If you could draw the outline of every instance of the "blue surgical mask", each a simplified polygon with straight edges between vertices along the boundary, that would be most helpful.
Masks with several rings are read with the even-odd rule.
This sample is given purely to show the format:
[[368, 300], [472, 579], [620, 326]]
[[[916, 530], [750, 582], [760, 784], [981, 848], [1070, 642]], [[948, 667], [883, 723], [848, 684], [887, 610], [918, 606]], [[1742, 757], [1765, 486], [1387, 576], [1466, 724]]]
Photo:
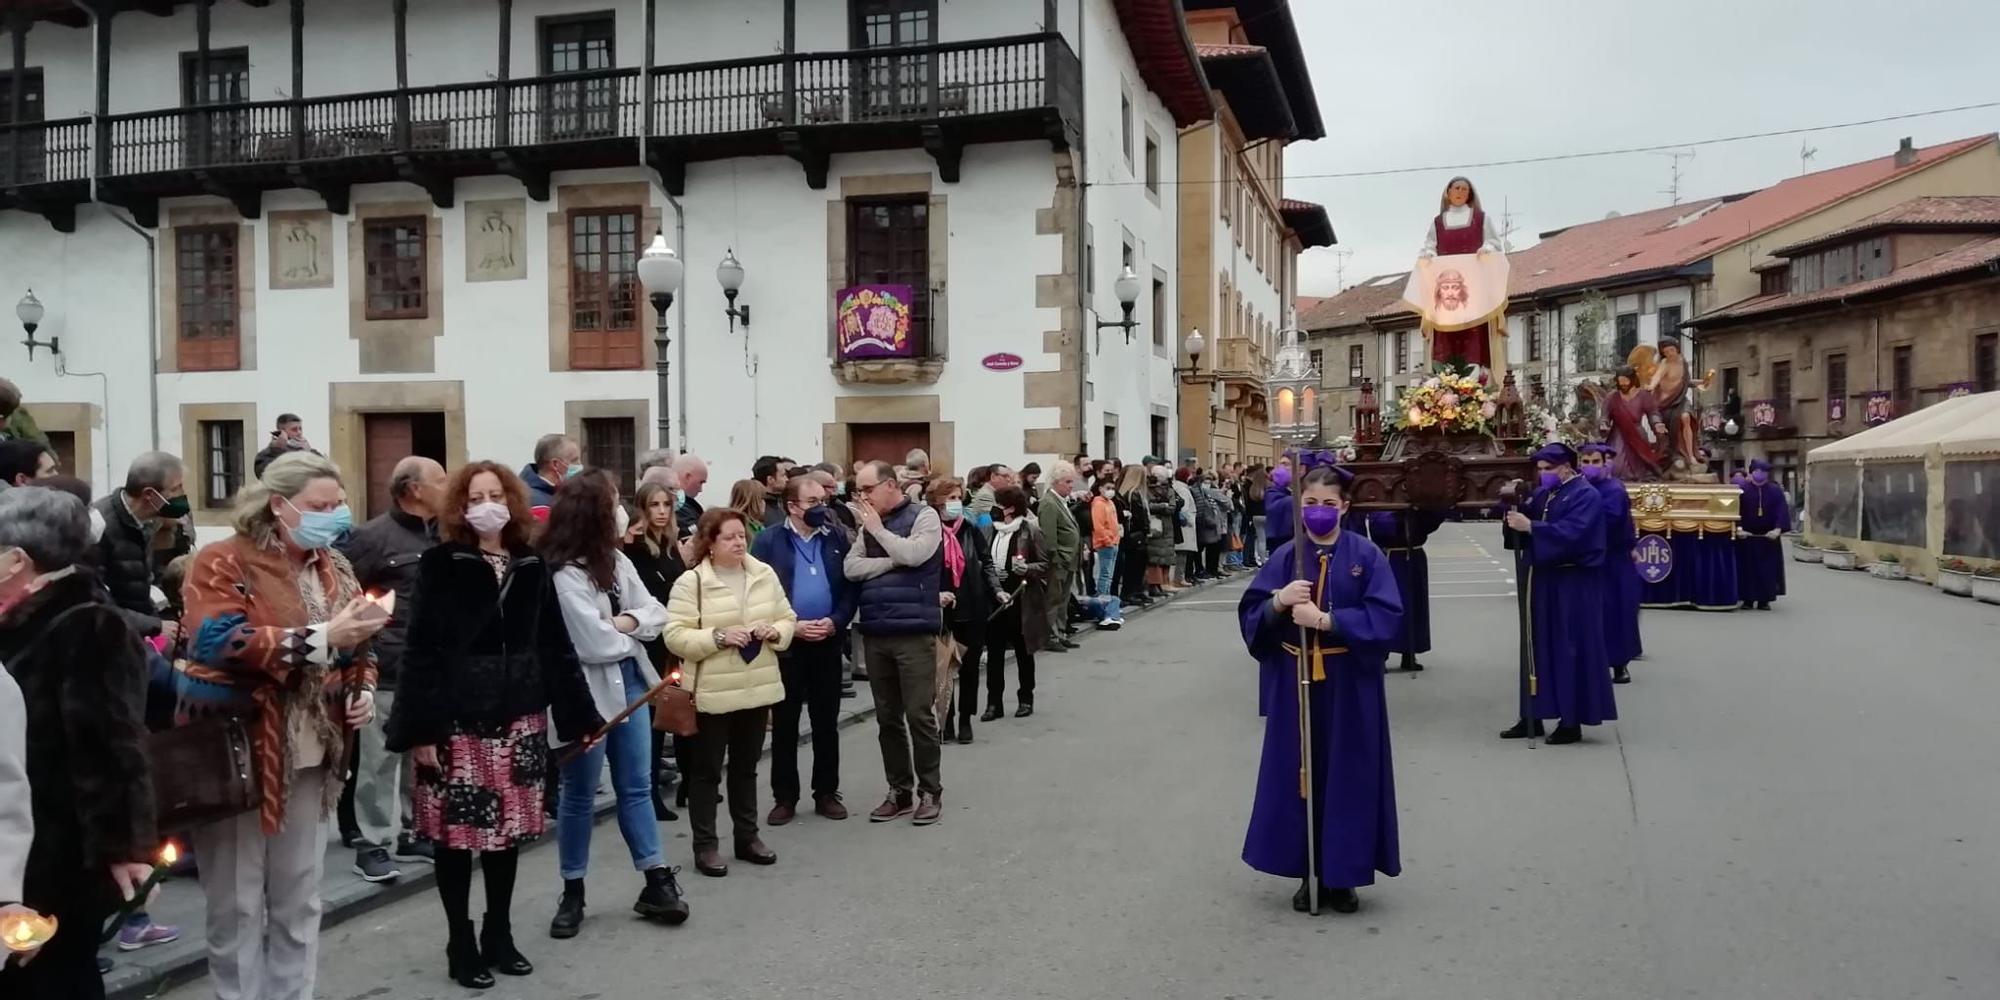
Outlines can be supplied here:
[[1593, 481], [1597, 481], [1602, 479], [1605, 473], [1605, 467], [1601, 465], [1585, 465], [1581, 467], [1580, 472], [1587, 478]]
[[944, 509], [944, 516], [950, 520], [960, 520], [964, 515], [964, 507], [962, 501], [956, 500], [945, 502]]
[[344, 504], [330, 511], [301, 511], [287, 499], [285, 503], [300, 515], [299, 524], [289, 530], [291, 541], [301, 549], [314, 550], [327, 548], [349, 531], [352, 523], [351, 509]]
[[807, 509], [804, 513], [804, 519], [808, 526], [816, 530], [824, 529], [828, 524], [832, 515], [830, 508], [822, 505]]
[[579, 464], [567, 466], [563, 475], [564, 480], [572, 479], [581, 473], [583, 467]]
[[1551, 488], [1560, 484], [1560, 477], [1558, 473], [1552, 470], [1544, 470], [1539, 473], [1539, 483], [1542, 488]]

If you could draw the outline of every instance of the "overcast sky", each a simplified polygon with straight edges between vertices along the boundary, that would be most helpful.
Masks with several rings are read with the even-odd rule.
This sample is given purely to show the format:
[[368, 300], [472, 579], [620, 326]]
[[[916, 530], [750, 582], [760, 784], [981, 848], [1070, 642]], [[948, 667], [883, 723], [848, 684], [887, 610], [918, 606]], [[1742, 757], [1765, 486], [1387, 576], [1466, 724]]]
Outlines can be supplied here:
[[[1694, 140], [1823, 124], [2000, 100], [2000, 3], [1995, 0], [1668, 0], [1436, 0], [1430, 3], [1291, 0], [1328, 136], [1287, 148], [1286, 194], [1326, 205], [1340, 246], [1307, 252], [1299, 262], [1301, 292], [1325, 295], [1370, 275], [1406, 269], [1419, 248], [1450, 169], [1365, 178], [1314, 178], [1314, 174], [1474, 162]], [[1674, 161], [1660, 153], [1468, 170], [1489, 213], [1511, 212], [1513, 249], [1525, 248], [1541, 231], [1665, 205]], [[1759, 188], [1801, 172], [1800, 145], [1815, 148], [1814, 170], [1885, 155], [1906, 135], [1920, 146], [2000, 130], [2000, 107], [1850, 128], [1700, 147], [1680, 164], [1682, 200]]]

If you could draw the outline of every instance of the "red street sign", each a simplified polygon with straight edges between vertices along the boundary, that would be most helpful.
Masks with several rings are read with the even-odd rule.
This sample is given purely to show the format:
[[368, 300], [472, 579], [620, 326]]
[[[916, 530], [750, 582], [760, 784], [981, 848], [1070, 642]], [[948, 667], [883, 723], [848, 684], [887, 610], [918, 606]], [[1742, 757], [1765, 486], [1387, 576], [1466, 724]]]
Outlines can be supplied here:
[[982, 359], [982, 366], [993, 371], [1009, 371], [1017, 369], [1024, 364], [1024, 360], [1020, 356], [1009, 353], [993, 353]]

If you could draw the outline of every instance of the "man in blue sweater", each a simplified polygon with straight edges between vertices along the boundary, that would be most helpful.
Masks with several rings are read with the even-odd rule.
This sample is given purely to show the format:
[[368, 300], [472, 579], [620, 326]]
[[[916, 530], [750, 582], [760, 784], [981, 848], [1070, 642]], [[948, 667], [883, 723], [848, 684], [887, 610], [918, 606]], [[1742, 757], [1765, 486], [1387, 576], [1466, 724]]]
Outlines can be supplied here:
[[787, 480], [782, 495], [784, 521], [758, 534], [751, 555], [774, 569], [798, 618], [794, 641], [779, 658], [786, 699], [775, 708], [772, 727], [772, 807], [766, 820], [770, 826], [784, 826], [794, 819], [801, 786], [798, 765], [799, 723], [802, 708], [810, 718], [813, 755], [812, 792], [817, 815], [838, 821], [849, 816], [839, 793], [839, 749], [838, 716], [842, 683], [842, 650], [855, 609], [855, 595], [842, 569], [849, 549], [845, 534], [833, 527], [825, 489], [814, 477], [801, 475]]

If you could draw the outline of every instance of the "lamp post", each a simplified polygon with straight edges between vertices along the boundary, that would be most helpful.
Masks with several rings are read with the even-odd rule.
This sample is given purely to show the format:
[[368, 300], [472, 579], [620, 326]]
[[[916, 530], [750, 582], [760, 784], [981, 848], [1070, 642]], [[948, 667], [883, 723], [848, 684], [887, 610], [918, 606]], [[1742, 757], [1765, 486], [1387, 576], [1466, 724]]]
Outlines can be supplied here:
[[641, 285], [648, 294], [656, 314], [656, 329], [655, 333], [657, 390], [657, 448], [670, 448], [670, 394], [668, 314], [684, 276], [684, 264], [666, 241], [663, 232], [657, 232], [655, 238], [638, 260], [636, 267]]
[[59, 353], [59, 337], [52, 337], [46, 341], [38, 340], [34, 335], [45, 315], [45, 308], [30, 289], [22, 299], [17, 303], [15, 312], [28, 337], [21, 342], [28, 350], [28, 359], [32, 362], [36, 348], [47, 347], [53, 353]]
[[1174, 370], [1178, 376], [1198, 375], [1200, 357], [1205, 352], [1206, 340], [1198, 328], [1193, 328], [1183, 342], [1182, 347], [1189, 360], [1187, 367], [1178, 367]]
[[[1133, 316], [1141, 285], [1140, 279], [1128, 264], [1124, 266], [1122, 272], [1114, 283], [1114, 291], [1120, 303], [1122, 311], [1122, 320], [1109, 322], [1099, 320], [1096, 324], [1097, 329], [1101, 330], [1108, 327], [1123, 329], [1129, 345], [1133, 329], [1137, 324]], [[1155, 317], [1155, 322], [1159, 321], [1159, 317]]]
[[746, 331], [750, 324], [750, 312], [747, 303], [740, 307], [735, 304], [745, 278], [745, 270], [741, 263], [733, 256], [733, 250], [726, 251], [725, 258], [717, 265], [716, 276], [727, 301], [725, 312], [730, 322], [730, 333], [734, 333], [739, 320]]

